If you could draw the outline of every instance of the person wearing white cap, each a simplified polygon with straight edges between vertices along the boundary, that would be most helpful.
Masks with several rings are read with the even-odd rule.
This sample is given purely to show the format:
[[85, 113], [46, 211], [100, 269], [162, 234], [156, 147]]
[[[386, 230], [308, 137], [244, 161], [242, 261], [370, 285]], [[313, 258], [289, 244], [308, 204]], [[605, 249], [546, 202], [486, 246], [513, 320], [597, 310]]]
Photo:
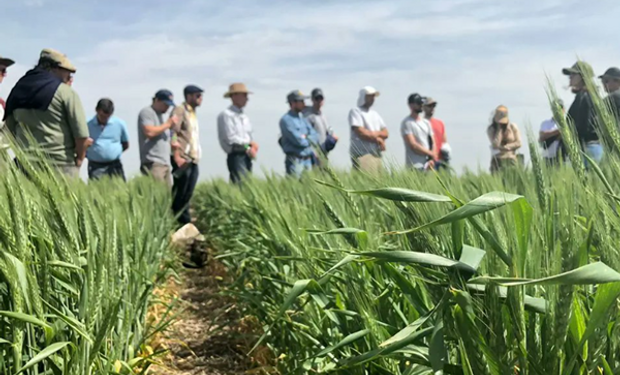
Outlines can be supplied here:
[[350, 151], [354, 168], [358, 170], [375, 173], [382, 170], [382, 152], [386, 150], [385, 141], [388, 137], [388, 131], [384, 122], [380, 115], [375, 111], [371, 109], [376, 97], [380, 94], [375, 88], [367, 86], [360, 90], [356, 108], [354, 108], [349, 112], [348, 121], [351, 128], [351, 140]]

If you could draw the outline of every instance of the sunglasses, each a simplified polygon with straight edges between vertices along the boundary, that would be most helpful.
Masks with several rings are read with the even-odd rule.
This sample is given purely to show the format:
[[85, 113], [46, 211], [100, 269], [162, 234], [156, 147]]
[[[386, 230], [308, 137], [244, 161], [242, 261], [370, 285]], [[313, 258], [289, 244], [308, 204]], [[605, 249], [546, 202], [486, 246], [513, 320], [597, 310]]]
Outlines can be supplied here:
[[320, 96], [316, 96], [318, 97], [314, 97], [313, 100], [316, 101], [323, 101], [324, 99], [324, 97]]

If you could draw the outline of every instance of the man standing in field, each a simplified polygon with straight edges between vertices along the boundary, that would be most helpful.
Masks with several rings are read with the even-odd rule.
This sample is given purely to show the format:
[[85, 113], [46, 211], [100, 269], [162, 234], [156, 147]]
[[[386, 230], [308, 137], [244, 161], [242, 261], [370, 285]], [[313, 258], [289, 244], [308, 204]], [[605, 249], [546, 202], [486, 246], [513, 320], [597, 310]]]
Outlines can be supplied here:
[[433, 140], [436, 153], [434, 159], [436, 163], [435, 167], [447, 165], [449, 161], [449, 155], [446, 151], [447, 144], [447, 139], [444, 122], [434, 116], [435, 110], [437, 105], [437, 101], [427, 96], [423, 108], [425, 115], [425, 119], [429, 121], [431, 125], [434, 136]]
[[97, 103], [96, 110], [96, 114], [88, 123], [89, 132], [92, 144], [87, 151], [88, 167], [88, 171], [89, 179], [94, 180], [99, 179], [104, 176], [120, 177], [125, 181], [125, 176], [123, 166], [120, 159], [123, 152], [129, 148], [129, 139], [127, 129], [125, 122], [117, 117], [113, 116], [114, 110], [114, 104], [110, 99], [104, 98]]
[[[38, 148], [47, 155], [48, 161], [64, 174], [71, 177], [78, 177], [80, 168], [85, 157], [89, 142], [88, 128], [81, 101], [76, 92], [67, 84], [76, 71], [75, 67], [65, 55], [52, 49], [44, 49], [41, 53], [37, 66], [18, 81], [7, 99], [5, 115], [6, 126], [13, 135], [18, 143], [27, 151], [32, 148]], [[29, 144], [33, 140], [35, 144]]]
[[157, 92], [153, 98], [151, 105], [141, 110], [138, 119], [138, 137], [141, 165], [141, 172], [146, 175], [151, 175], [157, 180], [165, 183], [170, 187], [172, 186], [170, 157], [171, 155], [171, 145], [170, 128], [180, 122], [179, 117], [175, 115], [171, 116], [167, 121], [163, 122], [163, 115], [174, 105], [172, 93], [169, 90], [163, 89]]
[[185, 102], [172, 110], [172, 117], [178, 117], [181, 121], [172, 127], [173, 156], [171, 161], [174, 180], [173, 195], [173, 210], [176, 215], [179, 215], [178, 222], [182, 225], [190, 223], [191, 219], [189, 205], [191, 199], [198, 179], [199, 173], [198, 163], [201, 157], [201, 150], [199, 134], [199, 125], [196, 113], [196, 108], [202, 104], [204, 90], [194, 85], [187, 85], [184, 90], [184, 96]]
[[334, 149], [338, 139], [333, 133], [333, 129], [329, 125], [326, 117], [322, 110], [324, 102], [324, 96], [323, 92], [320, 88], [316, 88], [311, 91], [312, 106], [305, 109], [305, 117], [317, 133], [318, 133], [320, 146], [323, 153], [326, 157], [330, 151]]
[[434, 161], [437, 154], [434, 144], [434, 134], [432, 126], [428, 119], [421, 116], [425, 102], [421, 95], [417, 94], [411, 94], [408, 98], [408, 103], [411, 113], [402, 121], [401, 128], [401, 133], [405, 142], [406, 156], [406, 163], [407, 167], [422, 171], [434, 168]]
[[[8, 58], [3, 58], [5, 57], [0, 56], [0, 84], [7, 75], [7, 68], [14, 64], [14, 61]], [[0, 99], [0, 125], [4, 124], [3, 123], [2, 119], [4, 118], [5, 102], [1, 97]]]
[[617, 122], [620, 122], [620, 69], [616, 67], [612, 67], [607, 70], [603, 75], [599, 77], [601, 79], [606, 91], [609, 95], [607, 100], [610, 107], [616, 117]]
[[285, 161], [285, 167], [287, 175], [294, 175], [299, 179], [304, 172], [311, 170], [313, 166], [313, 160], [316, 156], [313, 147], [318, 145], [320, 137], [301, 112], [305, 109], [305, 101], [306, 97], [298, 90], [294, 90], [287, 97], [290, 109], [280, 120], [280, 128], [282, 136], [280, 140], [280, 144], [286, 156]]
[[[539, 134], [539, 142], [541, 143], [543, 150], [543, 157], [549, 165], [556, 165], [563, 156], [561, 136], [560, 130], [554, 117], [549, 118], [541, 123]], [[556, 104], [561, 107], [563, 114], [564, 112], [564, 102], [558, 99]]]
[[376, 99], [380, 94], [374, 87], [367, 86], [360, 90], [356, 108], [353, 108], [349, 113], [348, 120], [351, 130], [351, 139], [350, 152], [354, 168], [358, 170], [373, 173], [378, 173], [383, 169], [382, 160], [382, 152], [386, 150], [385, 140], [388, 138], [388, 131], [382, 117], [375, 111], [371, 109]]
[[594, 76], [591, 66], [585, 62], [579, 61], [570, 68], [564, 68], [562, 72], [569, 77], [569, 83], [572, 91], [575, 95], [575, 99], [568, 111], [568, 116], [573, 122], [576, 129], [581, 148], [585, 151], [585, 153], [598, 163], [602, 160], [604, 151], [596, 131], [596, 116], [591, 98], [586, 86], [584, 77], [591, 78]]
[[224, 98], [230, 98], [233, 104], [219, 114], [217, 121], [218, 127], [218, 136], [219, 142], [222, 148], [227, 155], [227, 165], [230, 175], [230, 182], [239, 184], [244, 177], [251, 173], [252, 169], [252, 160], [255, 159], [258, 151], [258, 144], [253, 141], [252, 134], [253, 130], [252, 125], [248, 117], [243, 111], [249, 99], [247, 95], [251, 94], [244, 83], [235, 83], [230, 86], [228, 92], [224, 93]]

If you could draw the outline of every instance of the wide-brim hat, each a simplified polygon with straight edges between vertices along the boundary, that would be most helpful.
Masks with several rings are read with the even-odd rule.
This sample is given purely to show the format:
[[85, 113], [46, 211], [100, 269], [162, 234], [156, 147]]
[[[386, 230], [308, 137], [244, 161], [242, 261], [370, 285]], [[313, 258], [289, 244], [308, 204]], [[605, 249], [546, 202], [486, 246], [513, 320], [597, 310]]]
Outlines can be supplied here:
[[0, 65], [2, 65], [6, 67], [8, 67], [14, 64], [15, 62], [14, 60], [7, 58], [5, 58], [0, 56]]
[[248, 89], [245, 84], [241, 83], [234, 83], [229, 86], [229, 90], [224, 94], [224, 98], [229, 98], [234, 94], [243, 93], [248, 94], [252, 94], [252, 92], [248, 90]]

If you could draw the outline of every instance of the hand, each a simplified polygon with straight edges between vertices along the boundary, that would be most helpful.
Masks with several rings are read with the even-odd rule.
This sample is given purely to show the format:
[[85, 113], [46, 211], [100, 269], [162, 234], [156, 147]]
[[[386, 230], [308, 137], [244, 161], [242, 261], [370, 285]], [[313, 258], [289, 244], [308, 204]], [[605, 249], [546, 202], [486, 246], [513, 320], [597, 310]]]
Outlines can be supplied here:
[[333, 137], [335, 141], [338, 141], [339, 139], [336, 135], [332, 134], [332, 138]]
[[178, 115], [175, 114], [170, 117], [170, 127], [175, 126], [175, 127], [180, 125], [181, 120]]
[[187, 162], [186, 159], [178, 155], [175, 155], [174, 158], [176, 164], [178, 168], [180, 168], [184, 166]]
[[173, 150], [176, 149], [180, 149], [180, 143], [177, 141], [172, 141], [171, 143], [171, 147]]
[[255, 159], [257, 154], [258, 148], [256, 147], [251, 147], [246, 150], [246, 154], [252, 159]]
[[376, 138], [376, 143], [378, 144], [379, 148], [381, 151], [385, 151], [386, 150], [385, 141], [383, 138], [379, 137]]
[[435, 162], [434, 160], [430, 160], [428, 163], [427, 169], [429, 170], [433, 170], [435, 166]]
[[87, 140], [85, 145], [87, 148], [91, 146], [94, 142], [94, 140], [93, 139], [89, 137]]

